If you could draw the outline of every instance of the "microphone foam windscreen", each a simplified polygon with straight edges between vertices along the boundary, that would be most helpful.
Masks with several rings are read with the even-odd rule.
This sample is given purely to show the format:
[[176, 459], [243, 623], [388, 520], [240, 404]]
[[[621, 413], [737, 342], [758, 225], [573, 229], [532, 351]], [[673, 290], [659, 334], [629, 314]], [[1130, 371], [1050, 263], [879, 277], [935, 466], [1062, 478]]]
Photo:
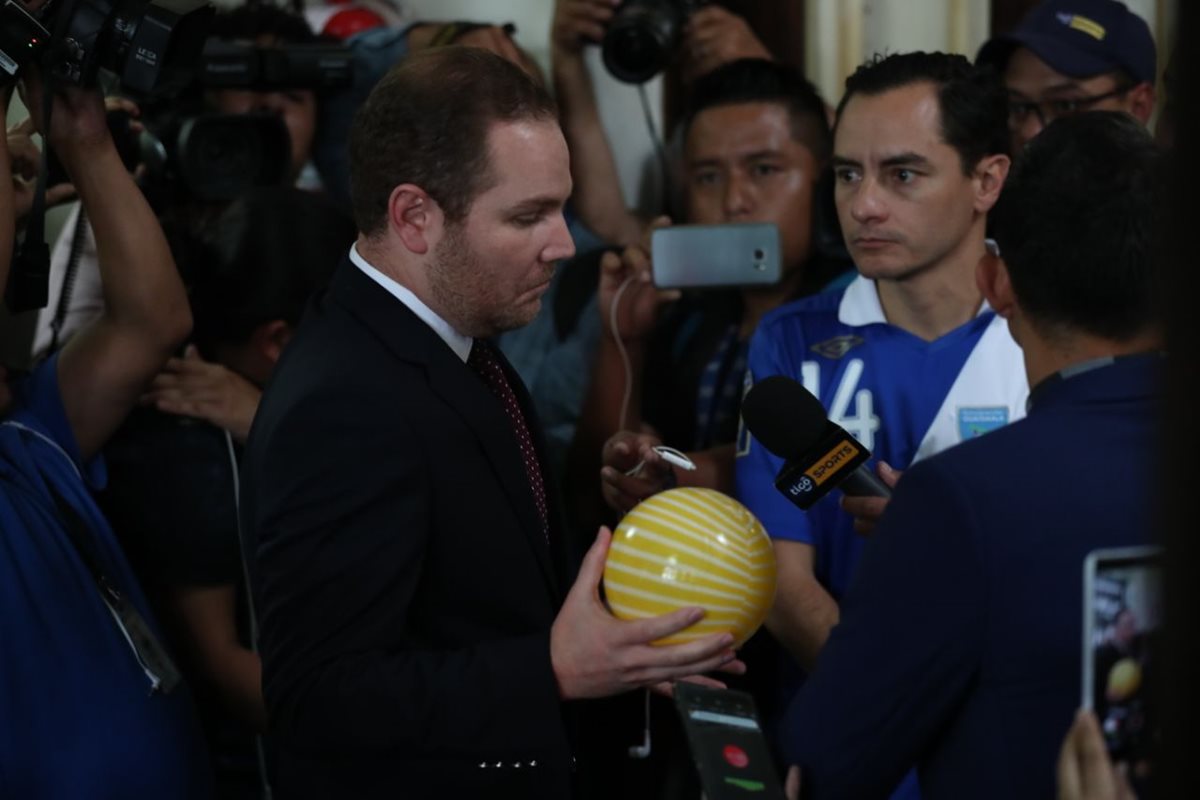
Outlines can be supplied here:
[[784, 376], [770, 376], [754, 384], [744, 397], [741, 408], [742, 417], [748, 429], [764, 447], [777, 456], [786, 459], [803, 453], [819, 439], [828, 420], [825, 410], [819, 401], [799, 383]]

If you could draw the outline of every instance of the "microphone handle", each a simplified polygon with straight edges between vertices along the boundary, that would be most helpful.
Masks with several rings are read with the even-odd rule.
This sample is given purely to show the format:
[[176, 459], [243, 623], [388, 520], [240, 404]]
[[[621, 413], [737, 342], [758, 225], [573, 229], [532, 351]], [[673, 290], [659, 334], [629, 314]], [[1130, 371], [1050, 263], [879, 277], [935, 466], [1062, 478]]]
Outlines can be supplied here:
[[892, 490], [867, 465], [861, 464], [838, 485], [846, 496], [858, 496], [891, 498]]

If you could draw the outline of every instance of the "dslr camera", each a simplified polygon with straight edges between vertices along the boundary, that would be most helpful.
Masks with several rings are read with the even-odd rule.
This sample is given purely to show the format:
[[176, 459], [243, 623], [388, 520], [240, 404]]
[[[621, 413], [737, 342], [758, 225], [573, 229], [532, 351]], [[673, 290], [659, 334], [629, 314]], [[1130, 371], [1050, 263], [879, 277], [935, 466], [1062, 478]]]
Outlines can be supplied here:
[[603, 61], [608, 71], [619, 80], [629, 83], [638, 84], [648, 81], [664, 69], [675, 56], [684, 27], [692, 14], [705, 4], [707, 0], [626, 0], [613, 17], [601, 44]]
[[50, 80], [60, 85], [96, 86], [101, 70], [114, 74], [123, 92], [140, 100], [173, 95], [188, 84], [201, 53], [214, 8], [205, 0], [52, 0], [33, 13], [17, 0], [5, 0], [0, 8], [0, 79], [15, 80], [26, 63], [38, 63]]

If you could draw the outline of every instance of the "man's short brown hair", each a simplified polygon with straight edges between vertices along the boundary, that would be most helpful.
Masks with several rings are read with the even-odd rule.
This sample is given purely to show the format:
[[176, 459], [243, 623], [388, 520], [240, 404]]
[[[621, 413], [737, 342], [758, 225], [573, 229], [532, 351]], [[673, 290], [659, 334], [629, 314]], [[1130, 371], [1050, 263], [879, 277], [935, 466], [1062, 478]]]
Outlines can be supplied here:
[[354, 118], [349, 141], [351, 195], [354, 217], [360, 231], [369, 236], [381, 232], [386, 224], [389, 198], [397, 185], [408, 183], [421, 187], [438, 203], [450, 223], [464, 219], [473, 200], [490, 186], [494, 176], [489, 161], [488, 132], [492, 123], [556, 119], [556, 106], [548, 93], [519, 68], [500, 57], [481, 49], [453, 46], [421, 51], [408, 57], [381, 79]]

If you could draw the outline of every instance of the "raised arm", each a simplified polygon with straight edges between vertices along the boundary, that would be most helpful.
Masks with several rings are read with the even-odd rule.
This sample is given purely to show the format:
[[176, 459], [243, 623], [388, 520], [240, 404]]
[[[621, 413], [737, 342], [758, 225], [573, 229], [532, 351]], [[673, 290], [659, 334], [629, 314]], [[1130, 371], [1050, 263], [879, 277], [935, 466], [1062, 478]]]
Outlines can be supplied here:
[[[190, 331], [191, 321], [186, 295], [160, 225], [141, 192], [124, 167], [107, 130], [104, 103], [98, 91], [69, 88], [55, 93], [48, 139], [63, 162], [77, 190], [94, 230], [106, 309], [101, 317], [74, 337], [59, 356], [58, 377], [67, 416], [84, 460], [96, 453], [134, 405], [140, 393]], [[45, 128], [40, 117], [42, 102], [40, 80], [33, 76], [25, 78], [25, 100], [41, 130]]]
[[551, 35], [553, 81], [563, 129], [570, 149], [572, 178], [575, 186], [572, 203], [583, 222], [607, 243], [626, 246], [636, 243], [641, 236], [646, 223], [628, 208], [621, 192], [614, 155], [601, 122], [593, 87], [583, 53], [586, 44], [600, 42], [615, 10], [611, 0], [557, 0]]

